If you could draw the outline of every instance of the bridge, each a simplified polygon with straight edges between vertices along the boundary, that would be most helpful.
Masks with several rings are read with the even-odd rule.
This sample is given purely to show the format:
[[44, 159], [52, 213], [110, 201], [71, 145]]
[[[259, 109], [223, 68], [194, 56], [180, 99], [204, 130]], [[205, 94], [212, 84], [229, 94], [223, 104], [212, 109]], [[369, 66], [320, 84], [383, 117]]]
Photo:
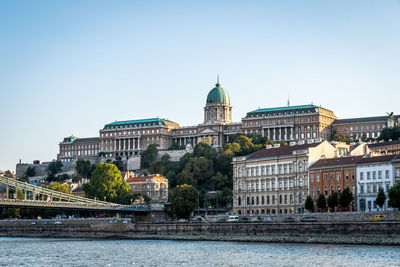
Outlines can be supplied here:
[[[146, 206], [123, 205], [99, 200], [82, 197], [53, 190], [41, 186], [37, 186], [11, 178], [0, 176], [0, 185], [5, 185], [5, 194], [0, 194], [0, 207], [29, 208], [50, 209], [81, 210], [94, 211], [121, 212], [126, 213], [147, 212], [151, 211], [150, 207]], [[9, 196], [11, 191], [16, 192], [18, 188], [24, 195], [23, 199], [11, 198]]]

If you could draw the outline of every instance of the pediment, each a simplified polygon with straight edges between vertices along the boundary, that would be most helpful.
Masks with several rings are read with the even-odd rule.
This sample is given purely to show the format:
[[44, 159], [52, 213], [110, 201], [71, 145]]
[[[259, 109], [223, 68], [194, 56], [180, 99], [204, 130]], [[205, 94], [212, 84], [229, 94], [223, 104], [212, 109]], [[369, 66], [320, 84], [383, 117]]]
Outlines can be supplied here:
[[215, 134], [218, 132], [214, 130], [209, 128], [207, 128], [205, 129], [198, 134]]

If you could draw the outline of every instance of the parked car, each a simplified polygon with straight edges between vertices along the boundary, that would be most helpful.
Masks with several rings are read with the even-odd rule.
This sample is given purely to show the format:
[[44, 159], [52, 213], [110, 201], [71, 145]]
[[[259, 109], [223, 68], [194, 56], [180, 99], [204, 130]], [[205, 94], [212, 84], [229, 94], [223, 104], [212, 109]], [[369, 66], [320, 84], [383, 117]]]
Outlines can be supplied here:
[[216, 222], [225, 222], [227, 221], [223, 218], [218, 218]]
[[382, 215], [375, 215], [376, 216], [369, 218], [372, 219], [370, 220], [374, 222], [383, 221], [384, 220], [384, 216]]
[[58, 221], [54, 222], [54, 224], [62, 224], [62, 222], [61, 221]]
[[51, 223], [47, 221], [44, 222], [45, 225], [49, 225]]
[[291, 217], [286, 217], [282, 220], [285, 222], [294, 222], [295, 220]]
[[179, 219], [178, 222], [183, 223], [188, 222], [188, 220], [186, 219]]
[[155, 219], [151, 221], [153, 222], [151, 223], [161, 223], [165, 221], [161, 219]]
[[260, 218], [256, 216], [257, 217], [251, 217], [250, 220], [252, 222], [259, 222], [262, 220]]
[[228, 220], [226, 221], [229, 222], [235, 222], [239, 221], [239, 216], [229, 216]]
[[263, 222], [272, 222], [272, 219], [269, 217], [265, 217], [263, 220]]
[[38, 223], [34, 221], [30, 223], [32, 224], [30, 225], [36, 225]]
[[193, 217], [191, 221], [194, 222], [202, 222], [202, 218], [199, 216], [197, 217]]
[[305, 216], [300, 220], [303, 222], [315, 222], [317, 221], [315, 217], [311, 216]]
[[238, 222], [248, 222], [249, 220], [249, 218], [245, 217], [239, 217]]

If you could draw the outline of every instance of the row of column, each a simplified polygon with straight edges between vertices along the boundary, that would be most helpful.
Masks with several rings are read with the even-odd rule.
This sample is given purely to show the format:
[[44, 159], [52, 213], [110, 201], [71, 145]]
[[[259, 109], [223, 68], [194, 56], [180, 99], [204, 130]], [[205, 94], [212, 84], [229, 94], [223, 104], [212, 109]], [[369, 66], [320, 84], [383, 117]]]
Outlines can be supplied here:
[[275, 127], [277, 128], [273, 128], [263, 129], [262, 134], [264, 137], [268, 137], [266, 138], [273, 141], [280, 141], [293, 140], [294, 138], [294, 127]]
[[138, 138], [132, 138], [116, 139], [114, 142], [114, 151], [118, 151], [135, 150], [139, 150], [140, 148], [140, 137], [136, 137]]
[[[197, 137], [183, 137], [181, 138], [175, 138], [175, 142], [181, 146], [185, 146], [189, 143], [194, 147], [197, 143]], [[188, 142], [187, 140], [189, 139], [190, 141]]]

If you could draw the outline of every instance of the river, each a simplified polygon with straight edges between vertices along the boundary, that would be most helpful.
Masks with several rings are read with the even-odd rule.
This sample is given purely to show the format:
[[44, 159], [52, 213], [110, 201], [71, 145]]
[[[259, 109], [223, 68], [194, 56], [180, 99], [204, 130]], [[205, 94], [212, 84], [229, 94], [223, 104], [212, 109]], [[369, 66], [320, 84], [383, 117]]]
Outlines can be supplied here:
[[127, 240], [54, 239], [30, 238], [0, 238], [0, 266], [134, 266], [252, 266], [364, 266], [400, 266], [400, 247], [384, 246], [317, 245], [313, 244], [282, 244], [192, 241]]

